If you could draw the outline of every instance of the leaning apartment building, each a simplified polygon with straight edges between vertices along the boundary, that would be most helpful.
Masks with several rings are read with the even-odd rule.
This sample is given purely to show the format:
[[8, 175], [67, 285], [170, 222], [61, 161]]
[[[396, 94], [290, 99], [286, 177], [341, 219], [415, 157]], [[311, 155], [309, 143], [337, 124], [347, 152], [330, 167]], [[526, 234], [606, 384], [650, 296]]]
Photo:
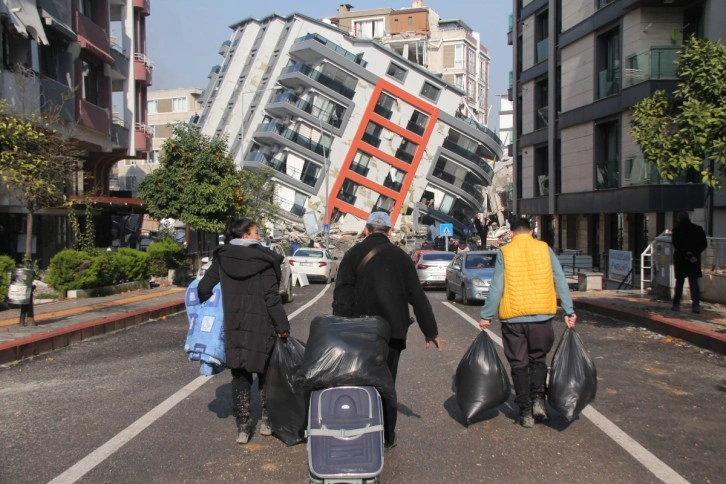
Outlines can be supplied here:
[[331, 20], [319, 21], [297, 13], [286, 17], [274, 15], [261, 19], [247, 19], [230, 26], [234, 33], [221, 45], [222, 64], [212, 67], [209, 83], [201, 97], [203, 109], [199, 122], [205, 135], [227, 135], [231, 155], [239, 166], [248, 168], [271, 167], [281, 216], [293, 223], [302, 223], [306, 214], [314, 214], [321, 226], [328, 221], [332, 230], [361, 231], [368, 213], [374, 210], [390, 211], [395, 227], [407, 231], [438, 223], [451, 223], [459, 235], [476, 214], [486, 210], [485, 188], [491, 183], [494, 165], [503, 156], [498, 136], [460, 108], [466, 92], [378, 42], [356, 37], [332, 24]]
[[[660, 180], [654, 165], [643, 158], [638, 146], [630, 136], [631, 109], [635, 103], [660, 89], [672, 92], [677, 84], [675, 60], [677, 51], [689, 35], [725, 40], [726, 1], [720, 0], [592, 0], [572, 2], [557, 0], [514, 0], [509, 42], [513, 47], [514, 68], [509, 96], [514, 103], [514, 183], [512, 211], [538, 217], [542, 236], [556, 248], [579, 250], [592, 255], [595, 263], [610, 249], [631, 250], [636, 258], [654, 238], [673, 225], [675, 211], [694, 211], [694, 220], [709, 225], [707, 193], [698, 176], [686, 175], [672, 183]], [[726, 233], [725, 220], [726, 197], [722, 189], [714, 194], [711, 229], [712, 235], [723, 237]]]

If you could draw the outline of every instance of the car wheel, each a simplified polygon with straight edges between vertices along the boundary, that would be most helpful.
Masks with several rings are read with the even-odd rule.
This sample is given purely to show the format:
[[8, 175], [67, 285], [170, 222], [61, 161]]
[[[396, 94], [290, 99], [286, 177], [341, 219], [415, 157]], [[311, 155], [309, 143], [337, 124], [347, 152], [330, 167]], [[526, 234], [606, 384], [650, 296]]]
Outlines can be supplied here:
[[446, 288], [447, 298], [447, 300], [452, 301], [456, 300], [455, 299], [455, 293], [454, 291], [450, 289], [450, 287], [447, 282]]
[[462, 284], [461, 291], [462, 289], [461, 296], [462, 300], [462, 304], [467, 305], [471, 304], [470, 303], [467, 293], [465, 285]]

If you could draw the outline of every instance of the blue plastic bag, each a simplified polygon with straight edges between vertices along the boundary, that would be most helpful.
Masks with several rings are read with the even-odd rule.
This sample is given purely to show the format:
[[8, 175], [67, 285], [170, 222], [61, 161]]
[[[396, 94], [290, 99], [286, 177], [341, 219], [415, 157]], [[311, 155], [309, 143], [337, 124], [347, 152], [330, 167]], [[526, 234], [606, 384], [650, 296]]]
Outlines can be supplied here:
[[212, 296], [205, 303], [200, 303], [197, 287], [201, 279], [195, 279], [189, 286], [185, 295], [185, 303], [189, 324], [189, 328], [184, 348], [190, 361], [200, 361], [200, 374], [210, 376], [222, 372], [225, 368], [226, 359], [224, 345], [224, 323], [221, 290], [220, 284], [215, 285]]

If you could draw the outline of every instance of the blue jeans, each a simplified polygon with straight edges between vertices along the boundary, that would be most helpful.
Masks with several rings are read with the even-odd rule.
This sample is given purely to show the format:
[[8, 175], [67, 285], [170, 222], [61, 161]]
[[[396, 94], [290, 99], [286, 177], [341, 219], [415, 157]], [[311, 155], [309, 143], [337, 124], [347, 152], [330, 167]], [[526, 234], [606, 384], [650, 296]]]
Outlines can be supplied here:
[[[698, 276], [690, 275], [688, 277], [692, 303], [692, 308], [698, 308], [700, 301], [700, 290], [698, 282]], [[685, 278], [686, 277], [677, 277], [673, 300], [673, 306], [679, 306], [681, 301]]]

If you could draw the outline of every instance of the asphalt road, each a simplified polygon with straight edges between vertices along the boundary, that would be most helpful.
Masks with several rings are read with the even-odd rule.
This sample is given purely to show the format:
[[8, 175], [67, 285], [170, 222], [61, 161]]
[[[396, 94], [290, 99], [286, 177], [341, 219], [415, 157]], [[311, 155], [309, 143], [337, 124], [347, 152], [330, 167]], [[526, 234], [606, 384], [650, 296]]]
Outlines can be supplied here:
[[[451, 386], [457, 364], [477, 333], [478, 307], [447, 303], [443, 292], [428, 292], [438, 320], [445, 351], [425, 350], [423, 337], [416, 327], [412, 327], [399, 369], [399, 446], [385, 454], [383, 482], [569, 482], [723, 482], [726, 466], [723, 451], [726, 441], [726, 358], [610, 318], [580, 312], [577, 329], [598, 367], [598, 396], [580, 419], [569, 425], [557, 417], [528, 431], [515, 424], [512, 398], [487, 420], [467, 427], [461, 421]], [[228, 372], [209, 378], [200, 377], [197, 364], [187, 361], [182, 348], [188, 325], [183, 314], [84, 342], [0, 370], [0, 483], [72, 482], [101, 483], [153, 482], [157, 483], [210, 482], [307, 482], [307, 456], [304, 444], [288, 448], [276, 438], [254, 435], [247, 446], [236, 445]], [[332, 285], [315, 284], [297, 289], [294, 302], [286, 305], [295, 337], [306, 341], [310, 319], [330, 311]], [[565, 327], [560, 318], [557, 326], [557, 338]], [[499, 323], [492, 327], [496, 339]]]

